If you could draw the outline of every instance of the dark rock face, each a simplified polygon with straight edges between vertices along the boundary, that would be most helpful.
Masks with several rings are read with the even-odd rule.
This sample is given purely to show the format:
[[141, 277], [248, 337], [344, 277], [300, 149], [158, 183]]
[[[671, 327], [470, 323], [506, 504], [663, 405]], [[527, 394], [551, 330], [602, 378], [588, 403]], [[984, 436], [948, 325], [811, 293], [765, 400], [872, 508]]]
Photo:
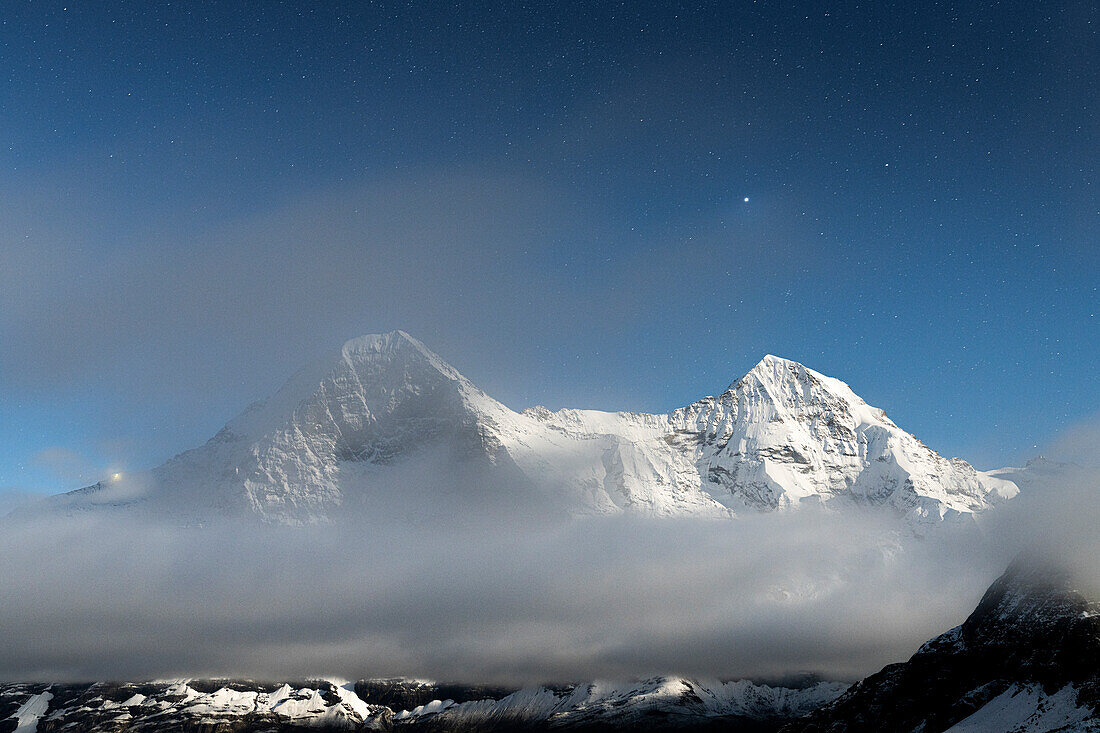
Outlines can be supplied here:
[[[783, 728], [784, 733], [855, 733], [863, 731], [917, 731], [935, 733], [946, 730], [975, 713], [1000, 695], [1014, 695], [1028, 687], [1041, 698], [1062, 690], [1080, 712], [1078, 720], [1064, 730], [1092, 730], [1100, 728], [1100, 717], [1088, 709], [1100, 704], [1100, 607], [1075, 591], [1065, 575], [1044, 566], [1018, 561], [990, 587], [973, 613], [962, 625], [926, 643], [908, 662], [891, 665], [860, 682], [834, 702]], [[1062, 729], [1023, 720], [1027, 731]], [[1040, 703], [1036, 716], [1044, 712]]]
[[512, 688], [428, 683], [399, 679], [360, 680], [354, 684], [354, 691], [365, 703], [389, 707], [394, 711], [409, 710], [427, 704], [434, 700], [452, 700], [456, 703], [487, 699], [500, 699], [516, 691]]

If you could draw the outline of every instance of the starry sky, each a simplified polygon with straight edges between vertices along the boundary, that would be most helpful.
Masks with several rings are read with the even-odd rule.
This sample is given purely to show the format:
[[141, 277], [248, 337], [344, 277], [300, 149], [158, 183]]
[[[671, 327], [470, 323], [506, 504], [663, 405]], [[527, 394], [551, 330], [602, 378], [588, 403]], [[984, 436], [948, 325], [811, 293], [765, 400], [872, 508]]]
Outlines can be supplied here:
[[536, 404], [665, 411], [720, 391], [770, 352], [838, 377], [936, 450], [986, 468], [1023, 461], [1097, 418], [1100, 113], [1100, 12], [1092, 1], [897, 3], [387, 3], [8, 3], [0, 23], [0, 493], [10, 498], [77, 488], [116, 470], [147, 468], [205, 440], [244, 406], [271, 393], [302, 363], [356, 335], [403, 328], [421, 339], [489, 393], [516, 409]]

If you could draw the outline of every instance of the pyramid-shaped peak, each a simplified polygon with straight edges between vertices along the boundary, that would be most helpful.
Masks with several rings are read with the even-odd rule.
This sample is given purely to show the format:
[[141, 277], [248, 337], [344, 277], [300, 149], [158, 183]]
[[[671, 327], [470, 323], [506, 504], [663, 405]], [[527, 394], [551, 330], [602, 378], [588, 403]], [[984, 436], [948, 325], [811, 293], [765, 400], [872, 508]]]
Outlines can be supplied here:
[[749, 381], [770, 384], [778, 384], [805, 381], [815, 382], [823, 384], [827, 381], [836, 382], [837, 386], [844, 384], [838, 380], [832, 380], [824, 375], [810, 369], [798, 362], [770, 354], [767, 354], [741, 379], [731, 385], [731, 389], [744, 382]]
[[844, 382], [816, 371], [799, 362], [770, 354], [766, 354], [740, 381], [750, 378], [769, 383], [807, 382], [824, 388], [832, 392], [851, 392], [850, 387]]
[[798, 362], [771, 354], [766, 354], [756, 365], [751, 371], [765, 370], [786, 369], [792, 368], [806, 370], [805, 366]]
[[1100, 605], [1079, 591], [1069, 567], [1050, 557], [1034, 554], [1025, 554], [1016, 558], [1002, 576], [992, 584], [964, 626], [972, 634], [987, 635], [992, 632], [1003, 633], [1006, 624], [1025, 624], [1031, 630], [1044, 625], [1058, 625], [1068, 618], [1092, 616], [1100, 609]]
[[343, 345], [301, 368], [270, 398], [249, 408], [226, 426], [232, 434], [256, 437], [281, 429], [298, 419], [295, 414], [314, 405], [319, 412], [344, 413], [356, 410], [366, 416], [378, 411], [379, 405], [400, 402], [404, 395], [430, 392], [441, 384], [458, 383], [465, 387], [469, 384], [461, 374], [419, 341], [402, 330], [364, 335], [346, 341]]
[[774, 355], [769, 353], [764, 356], [758, 364], [758, 366], [768, 364], [793, 364], [797, 366], [803, 366], [795, 361]]
[[843, 403], [848, 411], [858, 415], [860, 422], [893, 424], [881, 409], [871, 407], [844, 382], [811, 369], [798, 362], [767, 353], [748, 373], [728, 387], [727, 394], [734, 398], [738, 395], [751, 394], [757, 399], [793, 407], [813, 402], [824, 403]]
[[369, 362], [407, 362], [411, 361], [428, 364], [451, 379], [460, 379], [461, 375], [450, 365], [420, 341], [403, 330], [395, 330], [385, 333], [364, 335], [351, 339], [344, 343], [340, 350], [341, 357], [350, 364]]
[[360, 353], [364, 354], [389, 352], [404, 348], [411, 348], [415, 350], [431, 353], [423, 343], [400, 329], [384, 333], [363, 335], [350, 339], [344, 343], [341, 350], [343, 354], [347, 355]]

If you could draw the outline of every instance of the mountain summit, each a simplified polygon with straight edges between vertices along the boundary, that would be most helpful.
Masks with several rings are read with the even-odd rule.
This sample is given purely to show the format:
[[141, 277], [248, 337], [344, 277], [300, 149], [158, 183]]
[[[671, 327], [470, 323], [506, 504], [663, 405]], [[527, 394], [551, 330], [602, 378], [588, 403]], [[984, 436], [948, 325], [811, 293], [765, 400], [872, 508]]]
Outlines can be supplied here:
[[980, 511], [993, 501], [1016, 494], [1015, 486], [979, 473], [964, 461], [944, 459], [893, 423], [882, 409], [871, 407], [844, 383], [792, 361], [769, 355], [719, 397], [707, 398], [671, 414], [673, 428], [700, 441], [701, 470], [708, 483], [727, 488], [731, 495], [747, 498], [753, 505], [779, 509], [809, 499], [844, 499], [872, 505], [886, 504], [923, 518], [941, 518], [948, 514]]
[[989, 587], [976, 609], [963, 624], [925, 643], [907, 662], [891, 665], [858, 683], [836, 701], [782, 729], [786, 733], [807, 733], [873, 731], [948, 731], [977, 733], [981, 731], [1100, 731], [1100, 605], [1061, 568], [1023, 556]]
[[200, 520], [209, 515], [253, 515], [271, 523], [304, 524], [324, 521], [384, 493], [411, 490], [456, 494], [458, 486], [495, 486], [515, 500], [536, 499], [571, 514], [637, 513], [660, 516], [723, 516], [791, 508], [805, 502], [890, 507], [913, 520], [926, 521], [972, 514], [1016, 494], [1016, 485], [976, 471], [965, 461], [944, 459], [858, 397], [846, 384], [788, 360], [769, 355], [724, 392], [663, 415], [535, 407], [518, 414], [487, 395], [419, 341], [401, 331], [356, 338], [296, 374], [270, 400], [250, 406], [202, 447], [185, 452], [150, 472], [55, 497], [53, 505], [71, 512], [102, 505], [156, 508]]

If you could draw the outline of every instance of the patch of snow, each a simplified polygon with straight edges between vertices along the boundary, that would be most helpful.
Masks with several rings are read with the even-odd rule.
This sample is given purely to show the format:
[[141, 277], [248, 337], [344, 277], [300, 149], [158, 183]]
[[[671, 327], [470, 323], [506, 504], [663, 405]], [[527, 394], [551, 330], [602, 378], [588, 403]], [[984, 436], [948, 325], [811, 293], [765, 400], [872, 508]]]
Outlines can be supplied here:
[[405, 719], [422, 717], [437, 714], [456, 705], [454, 701], [449, 699], [444, 701], [438, 699], [406, 711], [401, 711], [394, 716], [395, 719]]
[[371, 707], [355, 694], [353, 682], [347, 682], [342, 684], [335, 684], [334, 691], [341, 701], [364, 720], [370, 719], [372, 712]]
[[949, 729], [946, 733], [1044, 733], [1055, 731], [1062, 733], [1093, 733], [1100, 730], [1100, 722], [1095, 719], [1091, 708], [1079, 706], [1076, 701], [1078, 691], [1070, 684], [1051, 695], [1046, 695], [1038, 684], [1026, 685], [1015, 685], [991, 700], [976, 712]]
[[53, 695], [48, 691], [30, 696], [9, 719], [15, 719], [16, 725], [13, 733], [36, 733], [38, 722], [46, 713]]

